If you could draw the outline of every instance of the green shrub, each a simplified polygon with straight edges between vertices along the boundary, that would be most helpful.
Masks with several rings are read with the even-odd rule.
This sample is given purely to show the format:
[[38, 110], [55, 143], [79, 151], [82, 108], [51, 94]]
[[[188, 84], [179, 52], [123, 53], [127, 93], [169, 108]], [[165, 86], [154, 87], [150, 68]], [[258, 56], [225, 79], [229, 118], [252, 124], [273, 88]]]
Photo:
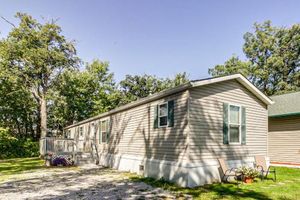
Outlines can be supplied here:
[[29, 157], [34, 157], [39, 155], [39, 146], [38, 142], [34, 142], [30, 139], [20, 139], [12, 136], [7, 129], [0, 128], [0, 159], [14, 158]]

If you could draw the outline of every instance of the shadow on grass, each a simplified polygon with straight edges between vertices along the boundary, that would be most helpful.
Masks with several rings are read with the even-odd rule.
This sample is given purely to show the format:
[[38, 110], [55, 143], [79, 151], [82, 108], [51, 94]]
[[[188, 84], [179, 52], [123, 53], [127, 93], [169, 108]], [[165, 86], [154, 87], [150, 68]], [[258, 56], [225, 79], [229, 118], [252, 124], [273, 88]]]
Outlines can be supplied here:
[[169, 182], [162, 179], [157, 180], [157, 179], [143, 177], [135, 176], [131, 176], [130, 179], [131, 180], [135, 182], [143, 182], [148, 184], [154, 187], [158, 187], [167, 190], [178, 193], [179, 195], [182, 194], [187, 194], [192, 196], [195, 198], [205, 198], [203, 199], [210, 198], [214, 199], [231, 198], [229, 199], [249, 198], [261, 200], [271, 200], [271, 198], [264, 194], [259, 192], [253, 191], [255, 190], [243, 189], [241, 188], [235, 184], [228, 184], [218, 183], [201, 186], [193, 188], [186, 188], [180, 187], [175, 184]]
[[39, 158], [25, 158], [23, 159], [16, 159], [2, 160], [0, 163], [0, 174], [3, 175], [11, 175], [20, 173], [26, 171], [30, 170], [34, 170], [46, 168], [44, 165], [44, 161]]

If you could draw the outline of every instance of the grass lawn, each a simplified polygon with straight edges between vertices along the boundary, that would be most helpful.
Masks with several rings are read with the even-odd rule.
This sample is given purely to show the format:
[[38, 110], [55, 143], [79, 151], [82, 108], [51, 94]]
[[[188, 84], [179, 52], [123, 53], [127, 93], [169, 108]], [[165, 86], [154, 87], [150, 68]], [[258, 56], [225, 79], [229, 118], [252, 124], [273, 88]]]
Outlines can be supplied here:
[[44, 166], [44, 162], [42, 159], [38, 158], [34, 157], [36, 158], [18, 158], [14, 159], [0, 160], [0, 174], [3, 175], [11, 175], [20, 173], [25, 171], [30, 170], [45, 168]]
[[20, 174], [24, 172], [32, 171], [36, 170], [43, 169], [45, 168], [44, 163], [44, 161], [39, 158], [16, 158], [18, 159], [14, 159], [0, 160], [0, 182], [1, 182], [9, 178], [14, 175]]
[[[251, 184], [241, 184], [238, 186], [235, 184], [224, 184], [218, 183], [190, 189], [188, 188], [182, 188], [175, 185], [162, 180], [157, 180], [150, 178], [145, 178], [137, 176], [130, 176], [131, 180], [136, 181], [142, 181], [153, 186], [158, 187], [178, 193], [178, 197], [180, 197], [180, 194], [187, 194], [191, 195], [196, 199], [262, 199], [266, 200], [270, 199], [289, 200], [293, 200], [300, 199], [300, 169], [287, 168], [281, 167], [276, 167], [277, 175], [277, 181], [273, 183], [273, 179], [261, 181], [260, 179], [255, 180], [255, 182]], [[269, 176], [272, 177], [273, 173]]]

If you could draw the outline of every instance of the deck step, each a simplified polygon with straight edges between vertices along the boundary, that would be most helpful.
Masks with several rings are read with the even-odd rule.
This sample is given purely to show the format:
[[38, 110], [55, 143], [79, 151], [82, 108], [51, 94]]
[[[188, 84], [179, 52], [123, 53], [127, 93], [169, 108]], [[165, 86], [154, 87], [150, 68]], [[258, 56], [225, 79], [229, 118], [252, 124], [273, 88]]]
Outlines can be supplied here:
[[81, 154], [77, 154], [76, 159], [76, 165], [80, 165], [81, 166], [87, 164], [96, 164], [96, 160], [92, 157], [91, 153], [79, 153]]
[[90, 158], [93, 156], [89, 153], [85, 153], [83, 154], [78, 154], [77, 157], [80, 158]]
[[76, 165], [80, 165], [91, 164], [95, 164], [96, 166], [96, 161], [92, 160], [77, 160], [77, 161]]

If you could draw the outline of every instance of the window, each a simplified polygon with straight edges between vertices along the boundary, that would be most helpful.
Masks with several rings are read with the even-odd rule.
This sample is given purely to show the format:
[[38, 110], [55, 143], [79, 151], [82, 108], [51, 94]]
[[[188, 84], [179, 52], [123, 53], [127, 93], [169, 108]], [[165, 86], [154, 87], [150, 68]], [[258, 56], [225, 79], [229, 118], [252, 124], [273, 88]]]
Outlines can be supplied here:
[[67, 130], [66, 137], [67, 138], [71, 138], [71, 130]]
[[230, 105], [229, 108], [229, 143], [241, 143], [241, 139], [240, 141], [241, 135], [241, 111], [240, 106]]
[[166, 103], [162, 104], [161, 103], [158, 107], [158, 121], [159, 127], [163, 127], [168, 125], [168, 104]]
[[100, 124], [100, 132], [99, 139], [99, 143], [108, 143], [109, 135], [109, 127], [108, 120], [103, 120], [105, 121], [101, 121]]
[[80, 127], [79, 130], [79, 136], [82, 137], [83, 137], [83, 127]]
[[174, 125], [174, 105], [175, 101], [174, 100], [170, 100], [170, 101], [162, 103], [163, 104], [158, 104], [154, 106], [154, 114], [153, 127], [154, 129], [162, 127], [173, 127]]
[[90, 136], [91, 138], [95, 138], [96, 134], [96, 125], [93, 123], [91, 123], [91, 127]]

